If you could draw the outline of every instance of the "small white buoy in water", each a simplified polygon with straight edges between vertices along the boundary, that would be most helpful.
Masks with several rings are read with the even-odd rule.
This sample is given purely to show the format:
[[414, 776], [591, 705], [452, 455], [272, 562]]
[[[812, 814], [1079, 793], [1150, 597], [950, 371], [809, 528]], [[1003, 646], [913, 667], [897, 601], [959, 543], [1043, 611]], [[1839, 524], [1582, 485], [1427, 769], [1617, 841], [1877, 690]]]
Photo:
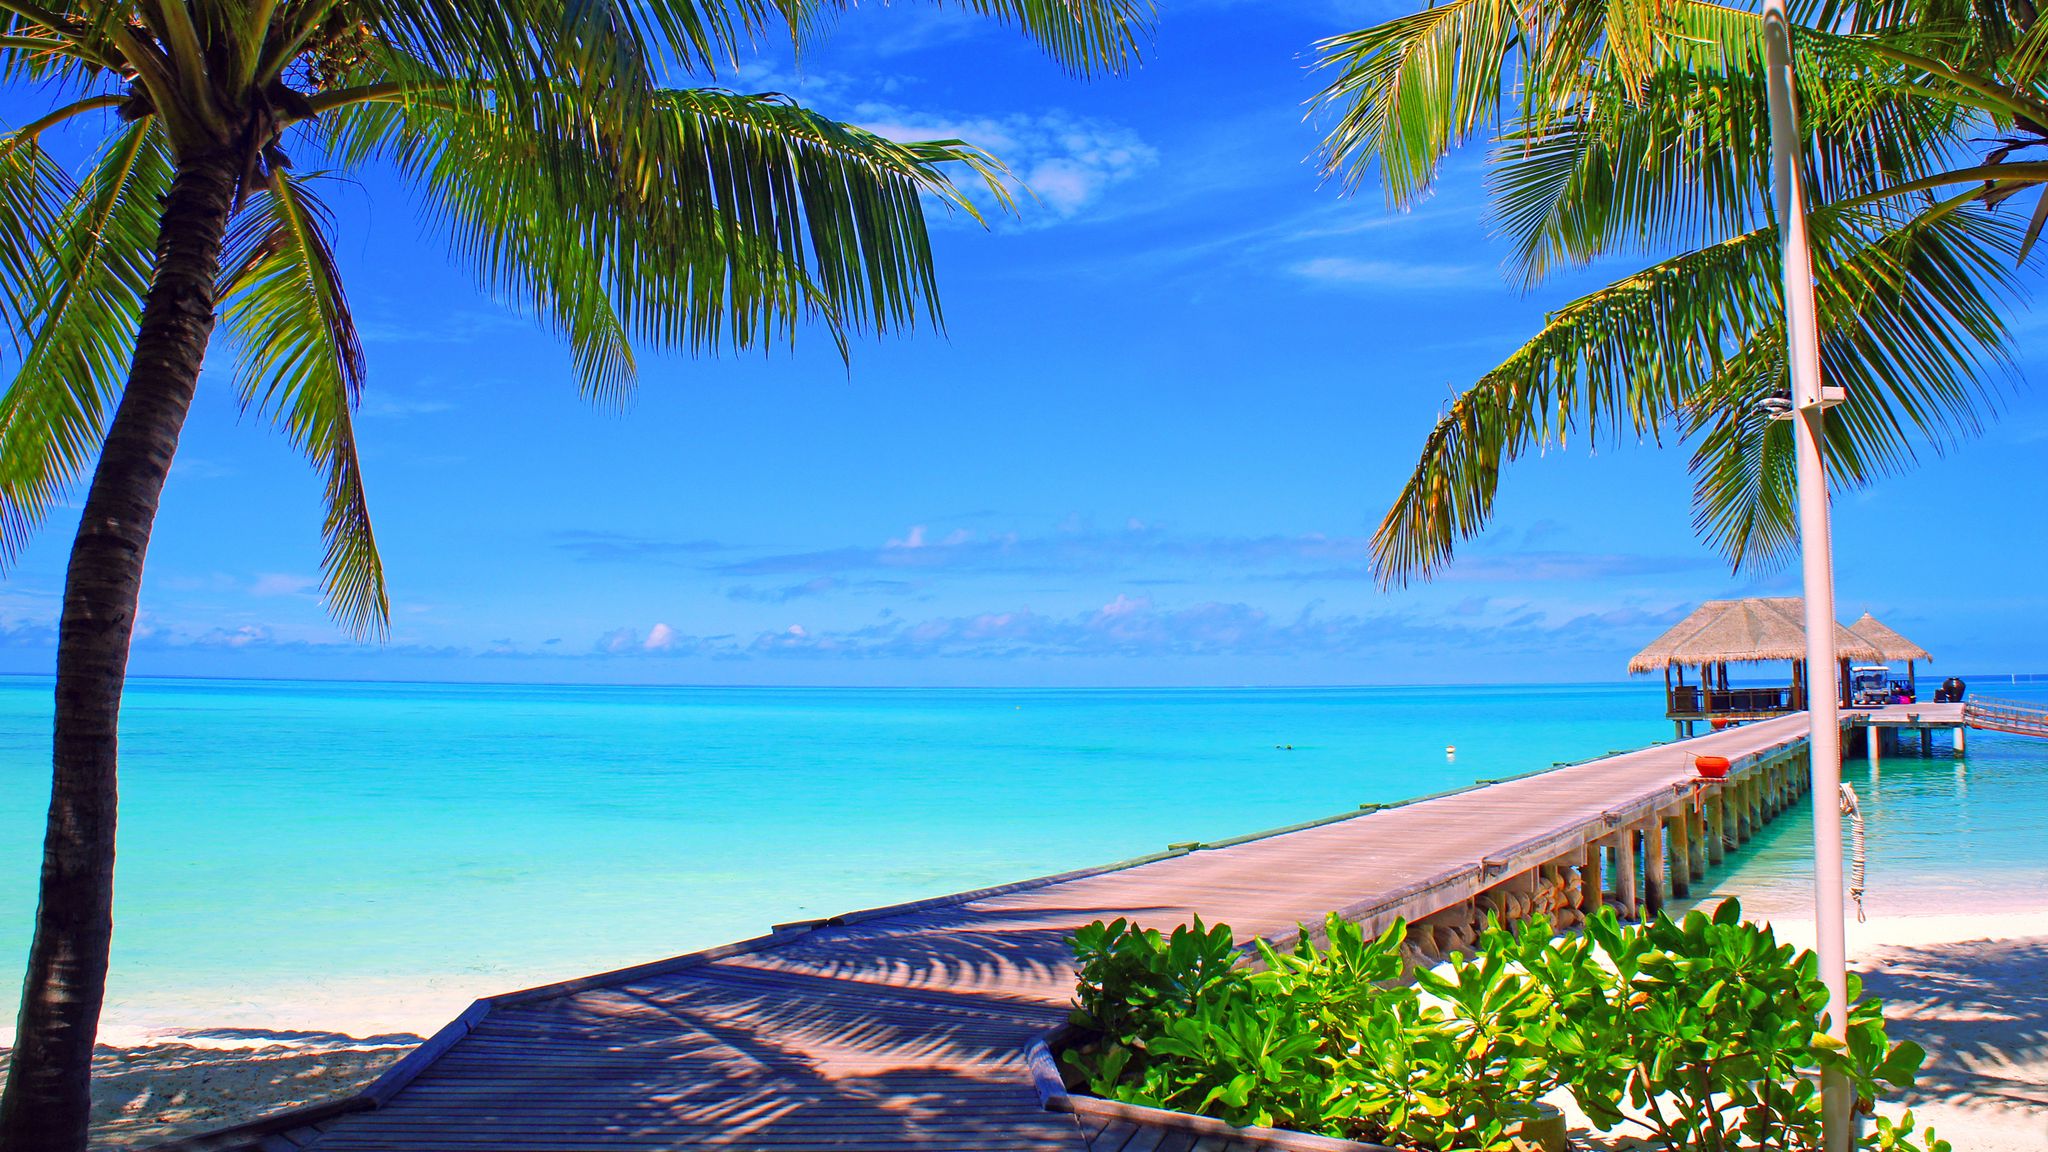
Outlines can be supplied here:
[[1445, 750], [1447, 759], [1455, 759], [1456, 751], [1455, 745], [1447, 745]]

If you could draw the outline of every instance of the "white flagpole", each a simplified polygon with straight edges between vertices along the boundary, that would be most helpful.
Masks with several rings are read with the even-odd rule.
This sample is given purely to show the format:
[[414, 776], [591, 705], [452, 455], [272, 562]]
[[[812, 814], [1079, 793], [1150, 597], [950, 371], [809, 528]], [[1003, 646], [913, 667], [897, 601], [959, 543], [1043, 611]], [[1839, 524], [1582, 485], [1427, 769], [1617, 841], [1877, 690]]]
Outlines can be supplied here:
[[[1823, 386], [1820, 374], [1812, 263], [1799, 161], [1800, 145], [1793, 95], [1791, 37], [1782, 0], [1765, 0], [1764, 23], [1777, 216], [1781, 232], [1785, 310], [1791, 383], [1804, 594], [1814, 842], [1817, 950], [1820, 972], [1828, 991], [1827, 1028], [1836, 1037], [1845, 1037], [1847, 1009], [1840, 778], [1839, 684], [1834, 632], [1836, 626], [1826, 476], [1818, 442], [1826, 406], [1840, 398]], [[1823, 1078], [1826, 1152], [1850, 1152], [1852, 1098], [1846, 1077], [1834, 1073]]]

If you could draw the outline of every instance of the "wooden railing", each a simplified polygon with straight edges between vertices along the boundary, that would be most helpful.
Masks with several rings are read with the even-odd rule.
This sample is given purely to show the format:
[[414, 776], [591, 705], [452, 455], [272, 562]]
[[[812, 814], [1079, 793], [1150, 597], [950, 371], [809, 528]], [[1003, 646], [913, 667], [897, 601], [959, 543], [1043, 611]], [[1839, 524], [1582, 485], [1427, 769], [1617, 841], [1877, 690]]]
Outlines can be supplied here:
[[1723, 689], [1702, 689], [1697, 686], [1689, 685], [1671, 688], [1667, 700], [1667, 715], [1675, 717], [1702, 717], [1720, 715], [1754, 716], [1779, 714], [1801, 710], [1804, 706], [1803, 690], [1796, 687], [1746, 687]]
[[1974, 728], [2048, 738], [2048, 706], [2038, 703], [2013, 701], [1979, 697], [1966, 700], [1963, 713], [1965, 723]]

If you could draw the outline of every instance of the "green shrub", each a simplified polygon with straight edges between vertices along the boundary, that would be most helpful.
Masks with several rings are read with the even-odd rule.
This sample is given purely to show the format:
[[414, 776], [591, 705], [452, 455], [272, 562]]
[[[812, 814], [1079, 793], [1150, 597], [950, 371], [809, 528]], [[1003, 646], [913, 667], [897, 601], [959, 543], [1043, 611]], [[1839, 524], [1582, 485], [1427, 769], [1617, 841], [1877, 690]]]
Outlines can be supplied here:
[[[1802, 1151], [1820, 1147], [1818, 1072], [1842, 1070], [1866, 1105], [1887, 1087], [1909, 1087], [1924, 1055], [1916, 1045], [1888, 1041], [1877, 1002], [1853, 1003], [1846, 1045], [1815, 1028], [1826, 999], [1813, 957], [1776, 942], [1769, 929], [1744, 922], [1732, 899], [1715, 912], [1624, 927], [1610, 910], [1591, 917], [1584, 935], [1556, 940], [1540, 916], [1511, 931], [1491, 927], [1473, 956], [1460, 955], [1403, 983], [1405, 924], [1368, 940], [1358, 926], [1332, 916], [1319, 948], [1307, 934], [1286, 954], [1258, 943], [1260, 967], [1245, 966], [1227, 927], [1182, 926], [1168, 936], [1121, 921], [1085, 927], [1073, 941], [1081, 972], [1073, 1019], [1081, 1038], [1062, 1058], [1088, 1091], [1129, 1102], [1207, 1114], [1235, 1124], [1277, 1126], [1434, 1152], [1488, 1152], [1512, 1147], [1514, 1125], [1535, 1115], [1538, 1098], [1563, 1086], [1597, 1126], [1638, 1125], [1671, 1152]], [[1888, 1152], [1948, 1152], [1931, 1131], [1917, 1137], [1909, 1114], [1896, 1124], [1880, 1119], [1865, 1144]]]

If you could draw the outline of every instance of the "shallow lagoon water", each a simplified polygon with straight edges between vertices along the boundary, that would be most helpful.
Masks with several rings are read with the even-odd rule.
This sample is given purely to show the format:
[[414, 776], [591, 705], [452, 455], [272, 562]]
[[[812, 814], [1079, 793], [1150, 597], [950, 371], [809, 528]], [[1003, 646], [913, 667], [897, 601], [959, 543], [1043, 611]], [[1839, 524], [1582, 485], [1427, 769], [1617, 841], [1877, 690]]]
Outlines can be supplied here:
[[[1903, 734], [1899, 754], [1881, 756], [1875, 769], [1866, 757], [1860, 733], [1851, 740], [1842, 778], [1855, 789], [1864, 818], [1867, 872], [1865, 906], [1870, 915], [1970, 913], [1991, 917], [2006, 903], [2039, 908], [2048, 887], [2048, 740], [1970, 730], [1965, 756], [1955, 756], [1949, 732], [1932, 733], [1924, 756], [1917, 735]], [[1712, 895], [1739, 895], [1749, 912], [1811, 918], [1813, 829], [1810, 818], [1802, 812], [1785, 814], [1762, 831], [1722, 873], [1712, 876]], [[1977, 684], [1985, 695], [2048, 706], [2048, 687]]]
[[[773, 923], [1014, 880], [1155, 851], [1174, 841], [1223, 838], [1666, 739], [1656, 686], [1202, 690], [908, 690], [615, 688], [155, 680], [132, 683], [123, 712], [124, 775], [116, 950], [106, 1020], [114, 1037], [203, 1025], [364, 1030], [431, 1028], [474, 996], [642, 961], [763, 932]], [[1919, 882], [1968, 884], [1974, 857], [2040, 869], [2041, 853], [2021, 824], [2048, 806], [2025, 782], [2048, 783], [2048, 748], [2001, 751], [2018, 739], [1978, 736], [1962, 780], [1951, 762], [1889, 760], [1869, 801]], [[17, 966], [26, 950], [47, 785], [48, 681], [0, 678], [0, 966]], [[1799, 847], [1789, 818], [1758, 842], [1753, 882], [1784, 885]], [[1961, 820], [1968, 834], [1915, 839], [1906, 828]]]

